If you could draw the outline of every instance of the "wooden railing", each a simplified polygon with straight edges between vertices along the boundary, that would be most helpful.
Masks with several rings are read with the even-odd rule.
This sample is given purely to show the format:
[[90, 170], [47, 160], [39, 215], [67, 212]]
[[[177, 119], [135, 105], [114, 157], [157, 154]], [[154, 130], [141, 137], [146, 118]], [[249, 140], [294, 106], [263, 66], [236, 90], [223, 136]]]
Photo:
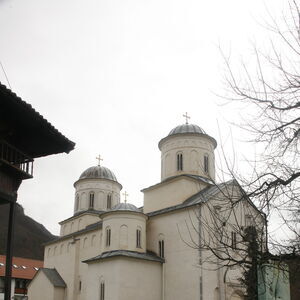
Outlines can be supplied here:
[[33, 174], [33, 159], [23, 153], [13, 146], [2, 140], [1, 142], [0, 140], [0, 161], [1, 161], [25, 173], [30, 176], [34, 175]]

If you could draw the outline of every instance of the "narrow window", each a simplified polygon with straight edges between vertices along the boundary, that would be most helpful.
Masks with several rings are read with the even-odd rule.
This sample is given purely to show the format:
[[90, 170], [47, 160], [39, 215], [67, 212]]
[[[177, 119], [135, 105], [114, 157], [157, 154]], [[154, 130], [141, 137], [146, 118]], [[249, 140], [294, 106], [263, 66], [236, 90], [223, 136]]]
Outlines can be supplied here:
[[159, 256], [162, 258], [164, 258], [164, 240], [160, 240], [159, 243]]
[[141, 231], [142, 230], [138, 229], [136, 231], [136, 246], [137, 248], [141, 248]]
[[183, 157], [182, 153], [178, 153], [177, 156], [177, 169], [178, 171], [182, 171], [183, 169]]
[[236, 232], [231, 232], [231, 239], [232, 245], [231, 245], [233, 249], [237, 249], [237, 245]]
[[209, 159], [208, 155], [205, 155], [204, 158], [204, 172], [207, 173], [208, 173], [209, 169]]
[[105, 300], [105, 286], [104, 282], [101, 282], [100, 285], [100, 300]]
[[89, 195], [89, 208], [94, 208], [94, 192], [91, 192]]
[[79, 293], [81, 291], [82, 287], [82, 283], [83, 282], [79, 281]]
[[111, 209], [112, 203], [111, 204], [112, 200], [111, 201], [112, 197], [111, 194], [108, 194], [107, 197], [107, 209]]
[[108, 228], [106, 230], [106, 246], [109, 247], [111, 243], [111, 230], [112, 229]]

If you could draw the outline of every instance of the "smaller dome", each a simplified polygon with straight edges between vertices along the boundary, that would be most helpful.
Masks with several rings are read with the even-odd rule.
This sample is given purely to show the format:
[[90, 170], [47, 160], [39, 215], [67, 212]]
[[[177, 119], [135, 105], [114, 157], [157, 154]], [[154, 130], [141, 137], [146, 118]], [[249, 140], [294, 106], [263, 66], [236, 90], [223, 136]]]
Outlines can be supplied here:
[[103, 166], [94, 166], [87, 169], [81, 174], [79, 179], [106, 179], [118, 182], [116, 177], [114, 173], [109, 169]]
[[184, 125], [180, 125], [172, 129], [168, 135], [169, 136], [177, 134], [193, 133], [194, 134], [206, 134], [204, 130], [200, 127], [198, 125], [192, 124], [182, 124]]
[[128, 203], [120, 203], [118, 204], [111, 209], [110, 211], [128, 211], [141, 212], [135, 205]]

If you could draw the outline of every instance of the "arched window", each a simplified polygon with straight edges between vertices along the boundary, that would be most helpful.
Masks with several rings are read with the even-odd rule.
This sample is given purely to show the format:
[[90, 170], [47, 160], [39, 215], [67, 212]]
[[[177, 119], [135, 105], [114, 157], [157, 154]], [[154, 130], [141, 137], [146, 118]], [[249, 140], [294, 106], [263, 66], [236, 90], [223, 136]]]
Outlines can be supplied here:
[[178, 153], [177, 156], [177, 171], [182, 171], [183, 169], [183, 155], [182, 153]]
[[209, 158], [207, 154], [205, 155], [204, 156], [204, 172], [207, 173], [209, 172]]
[[159, 256], [162, 258], [164, 258], [164, 240], [159, 240]]
[[105, 284], [102, 280], [100, 283], [100, 300], [105, 300]]
[[107, 209], [111, 209], [112, 205], [112, 196], [113, 195], [109, 194], [107, 196]]
[[106, 228], [106, 247], [109, 247], [111, 243], [111, 230], [108, 226], [108, 228]]
[[138, 229], [136, 231], [136, 248], [141, 248], [141, 231], [142, 230]]
[[94, 196], [95, 196], [94, 192], [90, 192], [89, 197], [89, 208], [93, 209], [94, 207]]
[[75, 204], [75, 210], [76, 212], [79, 208], [79, 195], [76, 195]]

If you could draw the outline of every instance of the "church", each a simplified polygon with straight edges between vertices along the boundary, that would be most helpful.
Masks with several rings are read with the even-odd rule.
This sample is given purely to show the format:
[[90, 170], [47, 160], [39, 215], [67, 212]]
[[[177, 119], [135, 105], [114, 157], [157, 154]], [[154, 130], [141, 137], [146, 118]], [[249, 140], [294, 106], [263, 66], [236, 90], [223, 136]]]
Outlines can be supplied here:
[[244, 289], [238, 279], [241, 273], [238, 267], [226, 265], [220, 259], [212, 254], [204, 240], [217, 247], [218, 239], [213, 239], [220, 233], [218, 224], [211, 214], [212, 210], [223, 220], [221, 224], [230, 246], [228, 251], [234, 256], [238, 256], [239, 231], [252, 224], [254, 220], [264, 221], [262, 215], [249, 200], [243, 199], [229, 209], [227, 203], [240, 199], [241, 190], [234, 180], [217, 184], [215, 178], [215, 150], [218, 142], [200, 127], [187, 122], [172, 129], [167, 136], [161, 139], [158, 144], [161, 155], [161, 181], [143, 189], [144, 199], [144, 207], [138, 208], [128, 202], [120, 203], [121, 184], [112, 170], [99, 164], [86, 169], [75, 182], [74, 211], [69, 218], [60, 222], [61, 229], [59, 237], [45, 245], [44, 268], [39, 270], [29, 286], [29, 300], [157, 300], [243, 300]]

